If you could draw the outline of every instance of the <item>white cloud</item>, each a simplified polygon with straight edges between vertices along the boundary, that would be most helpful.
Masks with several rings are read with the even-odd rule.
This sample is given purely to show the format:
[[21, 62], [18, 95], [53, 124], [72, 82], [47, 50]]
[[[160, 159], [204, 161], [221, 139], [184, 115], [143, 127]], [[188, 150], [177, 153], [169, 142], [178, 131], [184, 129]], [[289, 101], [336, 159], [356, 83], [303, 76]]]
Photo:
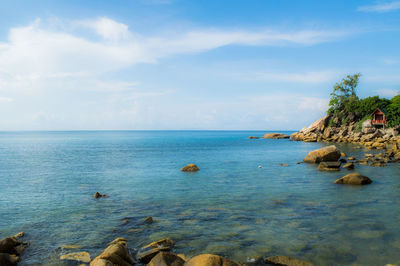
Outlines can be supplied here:
[[5, 103], [14, 101], [12, 100], [14, 99], [7, 97], [1, 97], [0, 95], [0, 103]]
[[400, 9], [400, 1], [391, 1], [393, 2], [388, 2], [379, 4], [371, 5], [367, 5], [358, 7], [357, 11], [370, 12], [378, 12], [380, 13], [394, 11]]
[[380, 89], [375, 92], [377, 92], [379, 96], [390, 98], [391, 98], [399, 94], [400, 94], [400, 88], [399, 90], [391, 89]]

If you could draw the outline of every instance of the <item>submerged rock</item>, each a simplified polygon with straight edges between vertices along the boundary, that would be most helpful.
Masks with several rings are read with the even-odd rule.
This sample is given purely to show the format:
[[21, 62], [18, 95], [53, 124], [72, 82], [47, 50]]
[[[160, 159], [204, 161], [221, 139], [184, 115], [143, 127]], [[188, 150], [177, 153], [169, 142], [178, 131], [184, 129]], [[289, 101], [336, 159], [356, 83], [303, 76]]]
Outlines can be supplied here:
[[259, 137], [255, 136], [250, 136], [249, 139], [259, 139]]
[[98, 198], [107, 197], [107, 195], [105, 194], [101, 194], [98, 192], [97, 192], [93, 194], [93, 197], [97, 199]]
[[237, 263], [219, 256], [218, 255], [206, 254], [203, 254], [196, 256], [187, 261], [184, 265], [187, 266], [240, 266]]
[[111, 242], [111, 243], [105, 250], [90, 263], [90, 266], [114, 266], [112, 265], [127, 266], [133, 265], [136, 263], [130, 255], [127, 245], [127, 242], [125, 238], [118, 238]]
[[150, 216], [146, 217], [146, 219], [144, 221], [144, 223], [148, 224], [152, 224], [153, 223], [153, 219], [152, 216]]
[[355, 168], [355, 164], [352, 162], [346, 164], [342, 167], [345, 168], [348, 170], [353, 170]]
[[323, 171], [338, 171], [340, 170], [341, 162], [321, 162], [318, 167], [318, 170]]
[[341, 157], [341, 153], [339, 149], [337, 149], [337, 147], [333, 145], [325, 147], [309, 152], [307, 156], [305, 157], [304, 162], [310, 163], [331, 162], [336, 162]]
[[286, 163], [282, 163], [282, 164], [279, 165], [281, 166], [288, 167], [290, 165]]
[[60, 256], [60, 260], [67, 260], [78, 261], [88, 263], [91, 261], [90, 254], [87, 252], [73, 252], [75, 253], [71, 253]]
[[184, 265], [185, 261], [182, 258], [177, 255], [173, 253], [167, 252], [159, 252], [156, 256], [151, 259], [151, 261], [146, 265], [151, 266], [180, 266]]
[[371, 184], [372, 182], [373, 181], [369, 178], [358, 173], [352, 173], [347, 175], [335, 181], [336, 184], [345, 184], [358, 185], [362, 185]]
[[168, 247], [172, 248], [174, 245], [175, 244], [173, 240], [169, 238], [167, 238], [165, 239], [159, 240], [151, 243], [143, 247], [143, 249], [150, 248], [164, 247]]
[[290, 137], [290, 136], [285, 134], [279, 133], [269, 133], [265, 134], [262, 138], [267, 139], [289, 139]]
[[187, 165], [181, 169], [181, 171], [190, 172], [195, 172], [201, 170], [196, 166], [198, 165], [193, 164], [189, 164]]
[[284, 256], [271, 256], [273, 257], [269, 257], [264, 260], [267, 265], [274, 265], [293, 266], [312, 266], [312, 263], [305, 261], [300, 260], [296, 258]]

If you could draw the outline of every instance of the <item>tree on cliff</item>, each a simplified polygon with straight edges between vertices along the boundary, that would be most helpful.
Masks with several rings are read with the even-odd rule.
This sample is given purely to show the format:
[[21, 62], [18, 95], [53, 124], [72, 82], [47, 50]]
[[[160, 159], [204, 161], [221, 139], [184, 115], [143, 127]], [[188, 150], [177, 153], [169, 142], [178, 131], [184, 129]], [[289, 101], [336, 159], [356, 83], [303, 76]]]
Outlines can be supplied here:
[[330, 125], [347, 124], [348, 120], [353, 120], [357, 118], [357, 113], [354, 111], [357, 110], [359, 100], [356, 94], [356, 88], [359, 82], [360, 75], [362, 74], [358, 73], [353, 75], [347, 75], [347, 77], [342, 79], [341, 83], [336, 83], [333, 88], [333, 92], [331, 94], [331, 98], [329, 104], [328, 116], [329, 114], [334, 118], [330, 120]]

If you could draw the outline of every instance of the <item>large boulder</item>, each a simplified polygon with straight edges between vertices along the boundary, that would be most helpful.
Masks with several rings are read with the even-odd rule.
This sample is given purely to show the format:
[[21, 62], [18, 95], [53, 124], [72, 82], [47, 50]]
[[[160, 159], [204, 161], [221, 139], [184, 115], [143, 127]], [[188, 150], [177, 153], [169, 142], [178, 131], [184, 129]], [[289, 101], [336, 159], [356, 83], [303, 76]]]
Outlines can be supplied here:
[[153, 242], [141, 248], [137, 255], [137, 259], [143, 263], [147, 264], [148, 263], [157, 255], [161, 252], [170, 251], [173, 246], [174, 246], [174, 241], [169, 238], [168, 238]]
[[239, 266], [239, 264], [230, 260], [217, 255], [207, 254], [203, 254], [196, 256], [187, 261], [184, 265], [187, 266]]
[[90, 254], [87, 252], [73, 252], [75, 253], [70, 253], [60, 256], [60, 260], [65, 260], [81, 262], [88, 263], [91, 261]]
[[110, 244], [105, 250], [90, 263], [90, 266], [106, 266], [111, 265], [128, 266], [136, 264], [129, 252], [126, 239], [122, 238], [118, 238], [111, 242]]
[[23, 242], [18, 239], [22, 237], [23, 237], [25, 233], [21, 232], [17, 234], [16, 235], [5, 238], [0, 241], [0, 264], [1, 266], [16, 265], [20, 258], [19, 257], [27, 247], [28, 243]]
[[269, 257], [264, 260], [267, 265], [274, 265], [293, 266], [312, 266], [312, 263], [305, 261], [300, 260], [296, 258], [284, 256], [271, 256], [273, 257]]
[[332, 145], [330, 146], [325, 147], [309, 152], [308, 155], [304, 158], [304, 162], [310, 163], [331, 162], [336, 162], [341, 156], [341, 152], [336, 146]]
[[3, 266], [13, 266], [17, 265], [18, 261], [19, 261], [19, 257], [15, 255], [11, 255], [6, 253], [0, 253], [0, 265]]
[[290, 138], [290, 136], [285, 134], [279, 133], [269, 133], [265, 134], [262, 138], [267, 139], [286, 139]]
[[314, 122], [308, 127], [304, 129], [303, 128], [300, 132], [304, 133], [315, 132], [323, 132], [326, 126], [327, 126], [330, 119], [330, 116], [327, 115], [327, 116], [321, 118]]
[[343, 184], [358, 185], [362, 185], [371, 184], [372, 182], [373, 181], [369, 178], [358, 173], [353, 173], [346, 175], [341, 178], [336, 180], [335, 183], [338, 184]]
[[183, 266], [185, 262], [182, 258], [175, 254], [168, 252], [159, 252], [156, 256], [151, 259], [151, 261], [146, 265], [149, 266]]

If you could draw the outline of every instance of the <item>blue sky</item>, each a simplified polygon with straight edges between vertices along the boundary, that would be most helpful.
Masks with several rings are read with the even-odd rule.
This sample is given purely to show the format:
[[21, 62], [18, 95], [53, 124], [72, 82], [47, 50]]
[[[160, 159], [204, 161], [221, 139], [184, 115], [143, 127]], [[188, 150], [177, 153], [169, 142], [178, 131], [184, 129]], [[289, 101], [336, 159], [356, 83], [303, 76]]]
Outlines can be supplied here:
[[400, 91], [400, 1], [306, 1], [283, 0], [223, 1], [145, 0], [129, 1], [44, 1], [3, 1], [0, 10], [0, 130], [177, 129], [223, 129], [298, 130], [324, 115], [333, 85], [347, 74], [362, 73], [358, 94], [362, 97], [377, 95], [390, 98]]

